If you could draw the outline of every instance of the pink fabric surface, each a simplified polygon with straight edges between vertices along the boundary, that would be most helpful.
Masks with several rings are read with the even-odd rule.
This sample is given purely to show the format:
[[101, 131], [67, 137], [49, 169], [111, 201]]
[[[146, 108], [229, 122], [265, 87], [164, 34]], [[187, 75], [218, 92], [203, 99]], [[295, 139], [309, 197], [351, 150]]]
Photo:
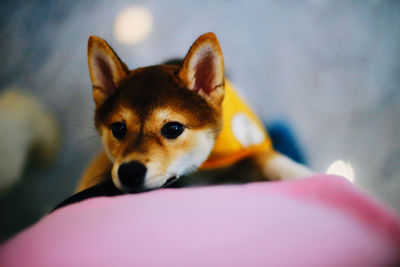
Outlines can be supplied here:
[[342, 178], [328, 175], [317, 175], [306, 179], [287, 182], [266, 182], [243, 185], [177, 189], [164, 189], [142, 194], [95, 198], [57, 210], [2, 245], [0, 249], [0, 266], [397, 266], [400, 262], [400, 221], [393, 212]]

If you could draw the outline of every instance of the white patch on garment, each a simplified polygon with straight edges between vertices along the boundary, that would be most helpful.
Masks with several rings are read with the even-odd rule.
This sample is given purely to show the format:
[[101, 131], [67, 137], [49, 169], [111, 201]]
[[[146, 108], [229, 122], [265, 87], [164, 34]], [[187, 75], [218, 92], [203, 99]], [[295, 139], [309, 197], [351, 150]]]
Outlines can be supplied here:
[[243, 147], [249, 147], [253, 145], [259, 144], [263, 142], [265, 137], [264, 134], [257, 125], [253, 122], [251, 120], [245, 113], [239, 112], [233, 117], [231, 127], [232, 127], [232, 131], [235, 137]]

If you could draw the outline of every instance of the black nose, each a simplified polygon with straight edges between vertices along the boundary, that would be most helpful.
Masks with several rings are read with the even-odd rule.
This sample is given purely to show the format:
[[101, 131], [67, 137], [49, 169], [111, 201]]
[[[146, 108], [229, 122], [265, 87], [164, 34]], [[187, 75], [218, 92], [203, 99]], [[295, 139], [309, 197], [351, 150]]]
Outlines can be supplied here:
[[125, 163], [119, 166], [118, 171], [118, 176], [120, 181], [122, 185], [131, 189], [137, 189], [142, 187], [147, 169], [142, 163], [135, 161], [131, 161], [133, 162]]

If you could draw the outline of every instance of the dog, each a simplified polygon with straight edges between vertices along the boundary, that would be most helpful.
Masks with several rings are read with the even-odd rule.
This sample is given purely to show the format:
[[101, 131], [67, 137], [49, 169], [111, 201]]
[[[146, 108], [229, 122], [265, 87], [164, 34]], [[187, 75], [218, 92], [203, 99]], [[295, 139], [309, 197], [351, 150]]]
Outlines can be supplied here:
[[[88, 42], [88, 61], [90, 77], [93, 88], [93, 97], [95, 104], [95, 125], [104, 146], [104, 151], [89, 165], [78, 186], [78, 192], [111, 178], [116, 187], [123, 192], [142, 192], [167, 186], [176, 181], [184, 181], [182, 185], [199, 184], [212, 184], [287, 179], [306, 176], [312, 173], [308, 168], [295, 162], [275, 151], [263, 126], [248, 106], [238, 95], [232, 85], [224, 76], [223, 55], [217, 38], [214, 33], [207, 33], [202, 35], [194, 42], [181, 64], [163, 64], [130, 70], [107, 43], [99, 37], [91, 36]], [[178, 179], [192, 173], [191, 178]]]

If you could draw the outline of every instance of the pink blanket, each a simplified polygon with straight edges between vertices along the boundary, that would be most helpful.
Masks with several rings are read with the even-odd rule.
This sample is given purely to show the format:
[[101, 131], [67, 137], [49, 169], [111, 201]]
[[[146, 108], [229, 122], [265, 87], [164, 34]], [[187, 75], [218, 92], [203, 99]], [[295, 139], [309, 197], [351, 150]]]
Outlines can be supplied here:
[[400, 221], [393, 212], [342, 178], [328, 175], [318, 175], [306, 179], [287, 182], [266, 182], [241, 185], [178, 189], [164, 189], [141, 194], [94, 198], [59, 209], [5, 243], [0, 247], [0, 266], [319, 266], [400, 266]]

